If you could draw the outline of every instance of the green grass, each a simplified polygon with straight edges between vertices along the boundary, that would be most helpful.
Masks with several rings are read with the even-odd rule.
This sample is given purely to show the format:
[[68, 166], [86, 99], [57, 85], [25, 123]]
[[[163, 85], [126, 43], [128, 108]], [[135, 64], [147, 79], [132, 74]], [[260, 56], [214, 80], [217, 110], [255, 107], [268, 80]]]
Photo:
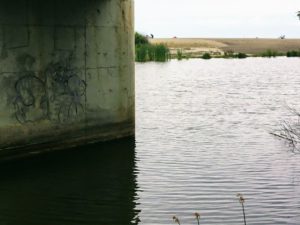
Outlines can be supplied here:
[[260, 55], [259, 53], [259, 56], [264, 57], [273, 57], [282, 56], [285, 54], [280, 53], [277, 51], [270, 49], [266, 50], [266, 51], [261, 53]]
[[145, 62], [152, 61], [161, 62], [165, 62], [169, 60], [170, 58], [170, 54], [169, 50], [166, 46], [161, 44], [159, 45], [143, 44], [145, 45], [136, 45], [135, 53], [137, 62]]

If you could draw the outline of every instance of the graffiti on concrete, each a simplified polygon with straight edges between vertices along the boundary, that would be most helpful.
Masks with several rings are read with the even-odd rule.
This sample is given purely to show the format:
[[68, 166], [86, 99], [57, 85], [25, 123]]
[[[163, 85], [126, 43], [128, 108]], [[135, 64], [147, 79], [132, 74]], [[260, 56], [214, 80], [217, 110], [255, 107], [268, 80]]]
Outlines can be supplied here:
[[16, 119], [21, 123], [32, 122], [45, 119], [47, 118], [47, 106], [45, 84], [43, 80], [36, 76], [35, 72], [33, 70], [33, 66], [36, 60], [32, 56], [27, 54], [23, 54], [17, 58], [17, 64], [21, 72], [18, 75], [19, 77], [15, 83], [15, 94], [16, 94], [14, 102], [15, 114]]
[[86, 82], [81, 79], [81, 71], [71, 67], [71, 55], [65, 59], [57, 62], [52, 62], [42, 71], [38, 73], [34, 72], [33, 67], [35, 60], [32, 56], [26, 54], [19, 57], [17, 61], [22, 72], [19, 73], [19, 77], [15, 83], [15, 101], [14, 99], [15, 116], [18, 122], [22, 124], [30, 122], [34, 122], [42, 120], [49, 120], [54, 122], [65, 123], [75, 121], [83, 118], [85, 108], [83, 104], [85, 100], [86, 88]]
[[51, 119], [56, 119], [60, 122], [65, 122], [79, 118], [83, 116], [84, 111], [84, 107], [82, 103], [85, 98], [86, 90], [86, 82], [80, 78], [81, 76], [81, 72], [79, 69], [75, 69], [71, 67], [71, 56], [65, 60], [54, 63], [50, 63], [47, 68], [45, 72], [47, 82], [47, 86], [49, 101], [54, 106], [53, 111], [57, 113]]
[[32, 122], [48, 118], [47, 117], [47, 103], [46, 99], [45, 86], [44, 82], [37, 77], [33, 75], [28, 75], [23, 77], [22, 77], [17, 81], [15, 85], [16, 97], [14, 104], [15, 108], [15, 115], [17, 120], [21, 123]]

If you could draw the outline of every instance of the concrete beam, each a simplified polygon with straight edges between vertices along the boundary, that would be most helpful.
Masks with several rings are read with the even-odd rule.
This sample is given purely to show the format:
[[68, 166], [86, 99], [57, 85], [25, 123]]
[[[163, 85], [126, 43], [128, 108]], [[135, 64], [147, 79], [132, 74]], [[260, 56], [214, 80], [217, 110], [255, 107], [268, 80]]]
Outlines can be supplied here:
[[47, 1], [33, 0], [0, 0], [0, 146], [1, 152], [9, 155], [17, 149], [39, 149], [39, 146], [57, 148], [116, 138], [134, 134], [134, 41], [133, 0], [80, 0], [76, 1], [66, 0], [51, 0]]

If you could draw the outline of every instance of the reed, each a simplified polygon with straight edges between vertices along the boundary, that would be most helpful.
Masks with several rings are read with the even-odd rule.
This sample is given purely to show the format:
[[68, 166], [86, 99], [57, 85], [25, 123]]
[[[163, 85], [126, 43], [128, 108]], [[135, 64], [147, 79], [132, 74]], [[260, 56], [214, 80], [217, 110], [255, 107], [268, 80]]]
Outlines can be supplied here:
[[288, 51], [286, 55], [288, 57], [300, 57], [300, 50], [296, 51], [295, 50], [293, 51]]
[[148, 53], [147, 57], [148, 55], [147, 61], [155, 61], [155, 46], [150, 44], [148, 45], [147, 46], [147, 55]]
[[270, 49], [266, 50], [266, 51], [261, 53], [260, 56], [263, 57], [271, 57], [269, 58], [274, 57], [280, 56], [283, 55], [278, 52], [274, 50]]
[[183, 53], [181, 49], [179, 49], [178, 48], [177, 53], [176, 57], [177, 55], [177, 60], [182, 60], [183, 58]]
[[168, 47], [166, 45], [162, 44], [154, 45], [149, 43], [148, 38], [136, 32], [135, 35], [135, 60], [138, 62], [144, 62], [151, 61], [164, 62], [168, 61], [170, 58], [170, 51]]
[[163, 44], [157, 44], [159, 45], [155, 45], [154, 49], [155, 53], [155, 61], [158, 62], [165, 62], [169, 60], [170, 58], [170, 52], [168, 47]]
[[139, 62], [145, 62], [147, 61], [148, 49], [147, 45], [140, 45], [136, 46], [135, 55], [136, 53], [136, 61]]

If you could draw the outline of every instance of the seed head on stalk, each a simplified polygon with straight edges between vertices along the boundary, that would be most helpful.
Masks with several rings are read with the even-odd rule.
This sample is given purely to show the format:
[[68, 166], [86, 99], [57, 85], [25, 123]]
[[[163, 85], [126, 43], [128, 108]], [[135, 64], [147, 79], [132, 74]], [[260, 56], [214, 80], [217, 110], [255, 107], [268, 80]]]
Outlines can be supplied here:
[[180, 222], [180, 220], [175, 216], [173, 216], [173, 221], [179, 225], [181, 225]]
[[200, 225], [200, 214], [196, 212], [194, 214], [196, 218], [198, 225]]
[[238, 193], [237, 196], [239, 199], [240, 204], [242, 205], [243, 215], [244, 221], [244, 225], [246, 225], [246, 217], [244, 203], [245, 203], [245, 199], [242, 194]]

